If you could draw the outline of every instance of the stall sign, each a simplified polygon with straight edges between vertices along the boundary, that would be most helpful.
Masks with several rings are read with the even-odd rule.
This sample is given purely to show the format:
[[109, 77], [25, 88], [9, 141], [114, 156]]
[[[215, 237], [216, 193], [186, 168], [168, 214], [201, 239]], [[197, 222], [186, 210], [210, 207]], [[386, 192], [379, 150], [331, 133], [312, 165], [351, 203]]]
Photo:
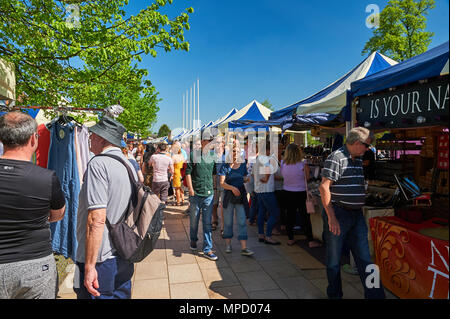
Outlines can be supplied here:
[[384, 286], [400, 298], [409, 299], [449, 299], [449, 242], [427, 236], [408, 228], [397, 222], [395, 217], [378, 217], [370, 219], [370, 227], [374, 244], [375, 261], [379, 268], [382, 282]]
[[448, 76], [449, 75], [427, 80], [424, 84], [418, 82], [389, 92], [376, 93], [370, 96], [365, 96], [360, 98], [359, 104], [356, 108], [356, 116], [358, 124], [369, 129], [392, 128], [403, 128], [423, 126], [448, 125], [449, 103], [449, 85]]

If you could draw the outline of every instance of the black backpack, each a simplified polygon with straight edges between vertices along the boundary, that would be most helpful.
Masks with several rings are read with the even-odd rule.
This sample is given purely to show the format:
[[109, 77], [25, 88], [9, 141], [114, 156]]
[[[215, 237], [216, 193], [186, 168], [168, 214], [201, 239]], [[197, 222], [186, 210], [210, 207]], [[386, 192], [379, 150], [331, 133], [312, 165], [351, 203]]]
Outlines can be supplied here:
[[164, 204], [159, 199], [151, 190], [150, 188], [135, 180], [130, 166], [119, 156], [108, 154], [100, 154], [96, 156], [106, 156], [117, 160], [125, 166], [128, 172], [132, 190], [130, 201], [124, 213], [116, 224], [111, 224], [107, 218], [106, 223], [108, 228], [111, 240], [120, 257], [132, 263], [140, 262], [152, 252], [159, 237], [162, 228]]

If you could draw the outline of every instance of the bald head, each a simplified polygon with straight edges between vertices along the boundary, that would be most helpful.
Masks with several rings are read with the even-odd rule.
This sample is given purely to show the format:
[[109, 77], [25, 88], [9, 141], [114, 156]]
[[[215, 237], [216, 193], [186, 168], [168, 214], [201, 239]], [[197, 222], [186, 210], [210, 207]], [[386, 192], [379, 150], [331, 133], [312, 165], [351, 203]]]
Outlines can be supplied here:
[[5, 148], [14, 148], [24, 146], [27, 144], [30, 138], [33, 134], [37, 132], [37, 123], [32, 117], [27, 114], [20, 112], [14, 111], [16, 112], [10, 112], [0, 117], [0, 140], [4, 144]]

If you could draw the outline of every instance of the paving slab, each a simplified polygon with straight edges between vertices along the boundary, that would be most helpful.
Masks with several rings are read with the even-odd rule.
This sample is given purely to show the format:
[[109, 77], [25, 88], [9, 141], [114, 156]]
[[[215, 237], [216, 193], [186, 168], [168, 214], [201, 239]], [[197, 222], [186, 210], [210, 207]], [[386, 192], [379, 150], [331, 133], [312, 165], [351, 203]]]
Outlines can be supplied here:
[[168, 279], [150, 279], [148, 280], [135, 280], [132, 289], [132, 299], [170, 299], [169, 283]]
[[197, 263], [192, 264], [170, 265], [168, 265], [168, 269], [169, 277], [170, 284], [184, 283], [191, 282], [202, 281], [203, 279], [199, 267]]
[[326, 298], [326, 293], [323, 293], [323, 291], [314, 285], [308, 280], [302, 276], [297, 277], [283, 278], [274, 279], [276, 282], [286, 295], [291, 299], [321, 299]]
[[250, 272], [238, 273], [236, 275], [247, 293], [264, 290], [272, 290], [279, 289], [279, 286], [275, 282], [266, 272], [262, 271], [258, 271], [254, 272]]
[[210, 289], [239, 285], [240, 283], [234, 272], [233, 272], [231, 268], [220, 268], [216, 269], [213, 268], [209, 269], [201, 269], [201, 271], [206, 287]]
[[249, 298], [252, 299], [288, 299], [287, 295], [280, 289], [275, 289], [277, 290], [271, 290], [257, 291], [249, 292]]
[[150, 279], [160, 279], [164, 278], [167, 279], [168, 277], [167, 263], [164, 261], [156, 261], [152, 262], [147, 262], [143, 263], [143, 262], [136, 264], [136, 267], [134, 275], [134, 280], [136, 281]]
[[209, 295], [207, 290], [203, 281], [194, 282], [175, 284], [170, 284], [171, 299], [209, 299]]
[[220, 287], [216, 287], [208, 289], [208, 292], [210, 299], [248, 299], [249, 297], [245, 291], [242, 287], [243, 286], [237, 285], [239, 286]]

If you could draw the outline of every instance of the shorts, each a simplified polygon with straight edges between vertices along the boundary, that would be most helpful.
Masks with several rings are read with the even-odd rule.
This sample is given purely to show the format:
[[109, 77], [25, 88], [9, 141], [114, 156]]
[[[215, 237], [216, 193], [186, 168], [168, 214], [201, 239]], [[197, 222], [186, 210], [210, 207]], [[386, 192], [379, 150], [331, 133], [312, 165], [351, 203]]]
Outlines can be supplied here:
[[58, 282], [57, 277], [57, 272], [55, 260], [53, 254], [48, 256], [41, 258], [3, 264], [0, 264], [0, 299], [56, 299]]
[[169, 188], [170, 187], [170, 183], [169, 181], [161, 182], [157, 182], [153, 181], [152, 186], [152, 192], [156, 194], [160, 199], [161, 201], [165, 203], [167, 201]]
[[224, 190], [223, 188], [219, 189], [216, 189], [214, 190], [213, 205], [218, 205], [223, 204]]

